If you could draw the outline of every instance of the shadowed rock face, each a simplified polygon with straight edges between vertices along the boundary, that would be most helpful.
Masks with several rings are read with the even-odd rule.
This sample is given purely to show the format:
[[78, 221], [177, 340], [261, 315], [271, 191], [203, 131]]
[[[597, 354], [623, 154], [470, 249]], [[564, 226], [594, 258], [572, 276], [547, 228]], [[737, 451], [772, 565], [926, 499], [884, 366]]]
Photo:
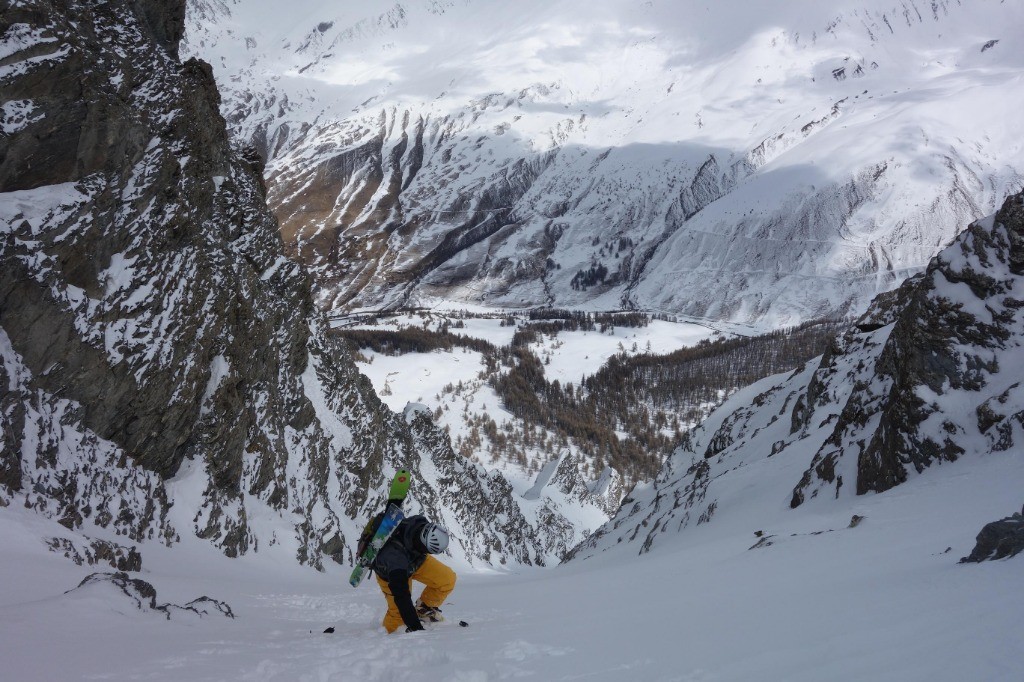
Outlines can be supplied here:
[[1024, 508], [1021, 513], [1015, 513], [1008, 517], [998, 521], [986, 524], [977, 537], [975, 547], [969, 556], [961, 559], [959, 563], [976, 563], [987, 560], [995, 560], [1012, 557], [1024, 551]]
[[[177, 59], [177, 45], [184, 31], [184, 3], [140, 1], [128, 3], [135, 18], [130, 35], [115, 35], [119, 12], [130, 11], [119, 4], [95, 6], [74, 26], [50, 14], [76, 12], [75, 2], [12, 2], [0, 22], [9, 44], [25, 47], [4, 60], [4, 97], [33, 104], [31, 135], [0, 136], [0, 190], [5, 191], [34, 188], [55, 182], [74, 181], [138, 158], [151, 139], [143, 111], [130, 112], [137, 100], [132, 88], [160, 75], [170, 61]], [[207, 131], [217, 129], [219, 100], [207, 66], [204, 73], [188, 73], [182, 84], [195, 91], [194, 96], [180, 102], [191, 106], [208, 121]], [[88, 46], [105, 41], [130, 42], [133, 49], [123, 56], [109, 49], [97, 53]], [[159, 47], [150, 60], [142, 58], [141, 52], [155, 45]]]
[[[11, 138], [4, 160], [3, 190], [37, 190], [21, 195], [30, 204], [46, 203], [46, 188], [76, 183], [73, 211], [52, 214], [33, 224], [31, 209], [14, 215], [4, 248], [5, 266], [0, 277], [1, 321], [32, 380], [31, 385], [78, 404], [78, 419], [96, 435], [130, 453], [134, 462], [164, 477], [173, 475], [187, 456], [205, 455], [217, 489], [239, 491], [243, 455], [258, 430], [252, 389], [272, 394], [278, 419], [298, 423], [309, 409], [296, 378], [306, 365], [310, 295], [303, 275], [293, 268], [263, 279], [280, 251], [273, 218], [262, 208], [263, 190], [256, 158], [229, 146], [210, 69], [198, 60], [179, 65], [171, 48], [182, 33], [182, 3], [130, 3], [20, 3], [7, 14], [8, 27], [25, 26], [39, 42], [30, 52], [56, 49], [36, 64], [26, 58], [6, 87], [17, 98], [31, 102], [41, 117]], [[215, 357], [229, 368], [217, 386], [209, 386]], [[216, 442], [216, 453], [202, 446]]]
[[[839, 473], [841, 459], [856, 458], [855, 493], [886, 491], [906, 480], [910, 471], [920, 472], [935, 462], [955, 460], [967, 451], [970, 431], [985, 434], [994, 450], [1007, 450], [1013, 442], [1012, 424], [1021, 423], [1020, 386], [999, 363], [1003, 353], [1019, 346], [1024, 335], [1023, 301], [1016, 297], [1024, 259], [1024, 194], [1008, 198], [991, 224], [974, 224], [949, 248], [937, 256], [922, 275], [907, 282], [894, 295], [880, 298], [857, 326], [873, 330], [892, 325], [877, 360], [853, 380], [855, 385], [831, 435], [794, 491], [792, 507], [826, 487], [840, 488], [843, 483]], [[965, 416], [948, 411], [949, 396], [959, 394], [978, 404], [975, 423], [965, 423]], [[852, 334], [839, 342], [838, 356], [857, 352], [863, 335]], [[829, 376], [836, 358], [827, 355], [822, 361], [816, 380]]]
[[[265, 208], [261, 166], [255, 154], [229, 146], [209, 65], [197, 60], [179, 63], [175, 55], [183, 27], [184, 2], [18, 2], [5, 12], [1, 29], [13, 53], [5, 59], [4, 93], [28, 104], [34, 116], [5, 140], [0, 155], [0, 183], [7, 194], [0, 278], [0, 323], [9, 346], [8, 383], [17, 389], [5, 394], [4, 484], [28, 492], [27, 504], [56, 515], [71, 528], [88, 518], [102, 525], [113, 523], [133, 539], [177, 537], [165, 518], [169, 504], [162, 480], [175, 474], [185, 459], [202, 461], [209, 474], [208, 513], [195, 529], [234, 555], [247, 551], [251, 540], [244, 515], [220, 510], [248, 493], [279, 507], [286, 501], [284, 429], [309, 427], [313, 412], [299, 377], [309, 362], [311, 301], [304, 273], [283, 263], [275, 222]], [[128, 505], [110, 490], [126, 477], [137, 497]], [[248, 454], [253, 472], [245, 475], [243, 460]]]
[[[273, 221], [268, 215], [242, 215], [243, 206], [255, 207], [262, 198], [258, 167], [247, 167], [230, 151], [209, 67], [195, 60], [181, 66], [165, 45], [182, 31], [179, 3], [106, 3], [75, 16], [76, 3], [20, 3], [7, 14], [8, 27], [27, 26], [40, 41], [31, 53], [54, 48], [38, 65], [27, 64], [5, 87], [17, 99], [32, 102], [40, 118], [10, 138], [0, 182], [3, 191], [28, 190], [81, 182], [81, 200], [72, 214], [32, 227], [14, 217], [5, 247], [5, 269], [0, 275], [1, 321], [38, 386], [84, 405], [82, 420], [100, 436], [130, 451], [137, 462], [165, 477], [174, 474], [189, 449], [211, 360], [222, 350], [238, 363], [261, 353], [287, 307], [293, 324], [310, 310], [309, 296], [295, 277], [283, 290], [289, 299], [258, 312], [259, 300], [236, 297], [228, 283], [250, 286], [272, 257]], [[247, 420], [243, 411], [240, 428], [216, 435], [228, 441], [227, 457], [217, 459], [221, 486], [238, 486], [241, 438]], [[293, 373], [305, 363], [305, 340], [295, 324], [295, 334], [279, 357]], [[243, 253], [230, 253], [243, 236], [254, 242], [248, 252], [254, 268], [235, 268]], [[67, 294], [78, 291], [105, 306], [75, 305]], [[161, 358], [153, 357], [151, 343], [166, 344]], [[216, 187], [213, 176], [223, 176], [229, 187]], [[47, 259], [44, 266], [31, 262], [30, 254]], [[123, 48], [97, 50], [95, 45], [116, 44]]]
[[[286, 259], [276, 220], [266, 207], [263, 167], [255, 150], [232, 145], [219, 112], [220, 99], [207, 63], [176, 59], [185, 1], [22, 0], [6, 4], [0, 19], [0, 86], [16, 107], [6, 109], [0, 145], [0, 275], [0, 504], [22, 504], [77, 530], [92, 523], [139, 541], [174, 542], [185, 532], [210, 540], [231, 557], [277, 543], [283, 538], [249, 524], [254, 511], [294, 533], [298, 561], [320, 567], [325, 553], [350, 562], [359, 526], [351, 520], [369, 515], [381, 501], [375, 491], [395, 468], [438, 471], [437, 479], [418, 478], [415, 497], [433, 515], [456, 499], [474, 500], [445, 513], [455, 534], [472, 525], [473, 539], [462, 547], [470, 559], [534, 563], [545, 555], [501, 476], [488, 478], [453, 454], [448, 439], [430, 422], [413, 428], [384, 407], [312, 305], [309, 279], [301, 268]], [[171, 505], [184, 505], [189, 527], [174, 527], [167, 516]], [[189, 494], [176, 500], [175, 487]]]

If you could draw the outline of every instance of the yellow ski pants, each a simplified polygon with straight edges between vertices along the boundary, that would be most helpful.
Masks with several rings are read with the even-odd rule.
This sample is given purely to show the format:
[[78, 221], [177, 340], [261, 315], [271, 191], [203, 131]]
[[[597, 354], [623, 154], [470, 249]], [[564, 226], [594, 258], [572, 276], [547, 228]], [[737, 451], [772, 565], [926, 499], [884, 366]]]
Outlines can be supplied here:
[[[425, 584], [420, 599], [425, 605], [438, 608], [454, 589], [456, 581], [456, 575], [453, 570], [429, 554], [422, 565], [410, 578], [410, 593], [412, 589], [412, 580]], [[382, 623], [388, 633], [392, 633], [405, 624], [404, 623], [387, 582], [378, 575], [377, 581], [386, 599], [388, 608]]]

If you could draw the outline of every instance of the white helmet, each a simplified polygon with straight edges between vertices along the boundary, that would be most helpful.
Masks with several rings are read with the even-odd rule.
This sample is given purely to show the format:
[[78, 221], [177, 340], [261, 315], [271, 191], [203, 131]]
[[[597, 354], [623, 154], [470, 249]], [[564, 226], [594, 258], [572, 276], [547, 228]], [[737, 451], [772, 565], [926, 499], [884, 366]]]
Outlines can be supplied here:
[[445, 551], [449, 543], [449, 534], [444, 528], [434, 523], [427, 523], [423, 528], [420, 534], [420, 540], [429, 553], [436, 554]]

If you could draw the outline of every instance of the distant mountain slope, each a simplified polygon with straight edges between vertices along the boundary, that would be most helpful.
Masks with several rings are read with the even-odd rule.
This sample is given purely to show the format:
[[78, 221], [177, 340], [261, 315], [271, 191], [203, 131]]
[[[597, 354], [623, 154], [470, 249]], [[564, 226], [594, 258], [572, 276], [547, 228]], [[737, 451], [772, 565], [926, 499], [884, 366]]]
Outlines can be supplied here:
[[345, 348], [328, 335], [325, 320], [313, 304], [308, 275], [285, 257], [276, 220], [266, 206], [262, 164], [253, 149], [230, 144], [209, 65], [197, 60], [178, 61], [178, 43], [184, 30], [185, 2], [113, 1], [104, 3], [27, 1], [8, 3], [0, 19], [0, 80], [5, 98], [0, 156], [0, 506], [26, 507], [84, 533], [114, 533], [127, 541], [172, 543], [196, 535], [231, 556], [277, 548], [304, 564], [320, 567], [328, 556], [349, 563], [364, 519], [379, 508], [391, 471], [404, 466], [417, 475], [409, 507], [426, 510], [453, 530], [455, 554], [471, 562], [540, 563], [554, 559], [581, 529], [552, 509], [549, 519], [569, 528], [548, 532], [537, 520], [527, 521], [507, 481], [455, 455], [446, 435], [422, 414], [397, 415], [383, 406]]
[[226, 97], [222, 108], [235, 134], [255, 144], [268, 159], [269, 196], [291, 255], [309, 265], [317, 281], [318, 304], [331, 309], [429, 302], [435, 297], [497, 305], [630, 306], [774, 326], [864, 307], [873, 296], [920, 270], [969, 221], [992, 212], [1005, 195], [1024, 185], [1024, 149], [1010, 124], [1024, 104], [1024, 44], [1014, 38], [1024, 29], [1024, 6], [997, 0], [856, 0], [773, 3], [616, 0], [500, 3], [481, 0], [431, 0], [370, 7], [363, 3], [190, 0], [187, 50], [211, 61]]
[[696, 526], [721, 522], [761, 524], [760, 515], [789, 507], [833, 504], [836, 498], [888, 491], [930, 468], [961, 459], [1015, 457], [1024, 443], [1024, 392], [1020, 367], [1024, 354], [1024, 193], [1010, 197], [995, 216], [974, 224], [931, 262], [926, 271], [895, 291], [879, 297], [854, 329], [842, 336], [815, 366], [763, 380], [732, 398], [693, 433], [691, 440], [674, 454], [653, 485], [634, 490], [617, 515], [575, 553], [584, 557], [624, 541], [643, 553], [663, 537]]

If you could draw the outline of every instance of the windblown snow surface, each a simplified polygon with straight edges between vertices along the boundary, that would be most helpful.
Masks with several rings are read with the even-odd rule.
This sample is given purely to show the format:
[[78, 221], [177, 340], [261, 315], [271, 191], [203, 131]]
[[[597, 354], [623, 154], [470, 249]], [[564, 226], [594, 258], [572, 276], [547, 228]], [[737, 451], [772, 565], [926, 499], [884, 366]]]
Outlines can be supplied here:
[[[732, 491], [734, 498], [750, 497], [723, 522], [663, 535], [652, 551], [638, 557], [636, 542], [555, 568], [508, 572], [476, 571], [454, 563], [461, 576], [444, 615], [470, 622], [468, 629], [448, 625], [423, 633], [386, 635], [380, 625], [384, 601], [372, 579], [355, 590], [346, 583], [347, 569], [331, 565], [323, 575], [297, 566], [289, 552], [261, 551], [258, 555], [231, 560], [201, 541], [187, 537], [173, 551], [147, 543], [142, 578], [156, 586], [158, 603], [183, 604], [203, 594], [230, 603], [236, 618], [141, 611], [127, 599], [96, 588], [64, 594], [95, 569], [77, 566], [48, 552], [40, 537], [72, 535], [56, 523], [19, 509], [1, 509], [0, 646], [5, 680], [515, 680], [1020, 680], [1024, 667], [1024, 611], [1021, 607], [1021, 558], [978, 565], [958, 565], [982, 525], [1019, 508], [1024, 456], [1019, 451], [942, 465], [889, 492], [816, 506], [812, 512], [789, 510], [787, 495], [761, 495], [751, 488]], [[789, 491], [796, 470], [764, 470], [756, 490]], [[752, 550], [759, 529], [780, 538], [772, 547]], [[866, 517], [856, 528], [846, 528], [853, 514]], [[174, 484], [188, 488], [187, 474]]]

